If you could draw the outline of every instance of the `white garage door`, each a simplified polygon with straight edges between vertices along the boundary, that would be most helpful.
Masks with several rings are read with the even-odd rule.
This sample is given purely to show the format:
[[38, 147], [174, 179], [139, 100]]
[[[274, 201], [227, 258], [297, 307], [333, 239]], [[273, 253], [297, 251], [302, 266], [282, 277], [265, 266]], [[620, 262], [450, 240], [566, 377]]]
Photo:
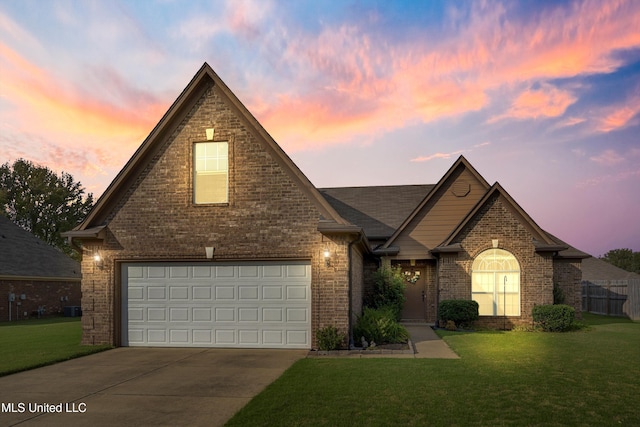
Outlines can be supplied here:
[[310, 293], [311, 273], [310, 263], [302, 262], [284, 263], [224, 264], [220, 263], [204, 264], [165, 263], [161, 264], [124, 264], [122, 270], [122, 346], [129, 346], [284, 348], [311, 348], [311, 297]]

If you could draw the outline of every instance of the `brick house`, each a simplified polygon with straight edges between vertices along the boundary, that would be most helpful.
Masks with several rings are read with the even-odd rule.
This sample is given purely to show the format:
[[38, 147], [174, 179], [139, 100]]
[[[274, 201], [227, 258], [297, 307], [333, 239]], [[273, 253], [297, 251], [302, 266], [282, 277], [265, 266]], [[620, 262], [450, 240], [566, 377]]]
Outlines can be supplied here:
[[[553, 281], [560, 283], [579, 305], [580, 261], [584, 255], [540, 229], [497, 183], [491, 187], [462, 156], [436, 185], [316, 189], [209, 66], [205, 63], [98, 201], [86, 220], [66, 236], [87, 254], [83, 259], [83, 342], [133, 346], [186, 346], [314, 348], [316, 329], [332, 324], [348, 332], [360, 313], [368, 275], [382, 264], [401, 266], [409, 281], [405, 318], [433, 322], [438, 298], [472, 298], [480, 300], [484, 323], [504, 318], [501, 306], [506, 308], [510, 324], [530, 321], [532, 305], [552, 302]], [[504, 294], [496, 291], [507, 276]]]
[[[21, 228], [0, 214], [0, 296], [3, 302], [0, 306], [0, 321], [19, 320], [41, 316], [63, 314], [65, 307], [79, 307], [81, 302], [81, 275], [80, 264], [57, 249], [40, 240], [31, 233]], [[77, 314], [73, 310], [72, 315]]]

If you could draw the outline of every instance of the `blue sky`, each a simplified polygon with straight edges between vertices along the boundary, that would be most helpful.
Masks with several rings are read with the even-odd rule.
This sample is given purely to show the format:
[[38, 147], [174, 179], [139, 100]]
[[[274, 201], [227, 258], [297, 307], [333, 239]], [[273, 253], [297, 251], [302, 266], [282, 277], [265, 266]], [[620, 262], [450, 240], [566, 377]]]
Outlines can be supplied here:
[[9, 162], [22, 157], [71, 174], [98, 197], [204, 62], [208, 62], [317, 187], [435, 183], [462, 153], [490, 183], [498, 181], [541, 227], [596, 257], [613, 248], [640, 248], [640, 3], [632, 1], [518, 2], [374, 1], [28, 1], [0, 1], [0, 163]]

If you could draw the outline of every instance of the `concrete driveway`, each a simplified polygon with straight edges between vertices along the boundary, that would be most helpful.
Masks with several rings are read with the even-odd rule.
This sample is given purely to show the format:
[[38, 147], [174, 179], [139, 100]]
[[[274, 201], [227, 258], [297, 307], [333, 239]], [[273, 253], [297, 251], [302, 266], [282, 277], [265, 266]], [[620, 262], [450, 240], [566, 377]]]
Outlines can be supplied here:
[[252, 398], [277, 378], [296, 361], [306, 356], [307, 350], [200, 349], [156, 348], [119, 348], [53, 365], [0, 378], [0, 425], [5, 426], [135, 426], [222, 425]]

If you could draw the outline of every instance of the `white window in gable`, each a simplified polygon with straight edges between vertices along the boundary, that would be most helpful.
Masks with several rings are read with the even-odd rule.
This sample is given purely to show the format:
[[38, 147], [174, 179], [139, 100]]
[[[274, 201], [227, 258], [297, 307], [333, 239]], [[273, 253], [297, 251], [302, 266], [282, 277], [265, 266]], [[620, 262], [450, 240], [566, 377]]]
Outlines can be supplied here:
[[200, 142], [194, 144], [194, 178], [193, 182], [194, 194], [194, 204], [228, 203], [228, 183], [229, 179], [228, 154], [228, 142]]
[[479, 303], [479, 314], [483, 316], [505, 316], [520, 316], [520, 269], [518, 261], [510, 252], [500, 249], [489, 249], [479, 254], [474, 261], [472, 267], [472, 299]]

